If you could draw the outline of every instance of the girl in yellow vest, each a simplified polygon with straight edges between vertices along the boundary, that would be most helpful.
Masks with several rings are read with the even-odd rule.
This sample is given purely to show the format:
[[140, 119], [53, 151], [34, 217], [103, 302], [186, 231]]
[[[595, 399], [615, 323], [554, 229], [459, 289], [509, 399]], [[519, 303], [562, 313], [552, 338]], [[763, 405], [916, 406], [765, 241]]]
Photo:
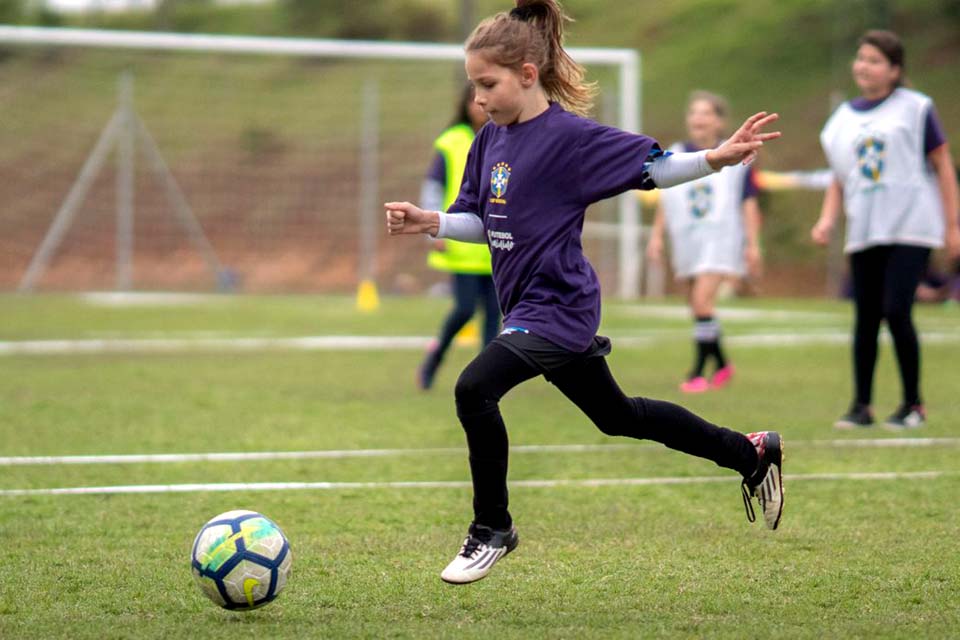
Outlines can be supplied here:
[[[418, 371], [418, 384], [423, 391], [431, 388], [437, 371], [454, 337], [473, 317], [478, 303], [482, 305], [485, 313], [482, 347], [494, 339], [499, 331], [500, 311], [491, 272], [491, 259], [488, 245], [447, 240], [435, 240], [434, 250], [428, 255], [428, 263], [432, 268], [450, 273], [454, 306], [443, 322], [439, 336], [431, 345]], [[463, 91], [454, 123], [438, 137], [434, 144], [436, 155], [430, 170], [422, 186], [421, 207], [428, 210], [445, 210], [458, 196], [468, 153], [476, 132], [487, 120], [486, 113], [474, 102], [473, 88], [468, 85]]]

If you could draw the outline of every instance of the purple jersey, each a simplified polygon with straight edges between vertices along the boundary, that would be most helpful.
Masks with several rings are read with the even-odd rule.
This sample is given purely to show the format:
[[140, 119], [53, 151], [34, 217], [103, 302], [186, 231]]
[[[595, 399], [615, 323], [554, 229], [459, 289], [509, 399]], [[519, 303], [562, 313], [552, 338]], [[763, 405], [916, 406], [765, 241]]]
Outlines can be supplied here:
[[545, 112], [528, 121], [507, 126], [487, 123], [479, 132], [471, 147], [459, 196], [447, 211], [478, 213], [482, 219], [492, 255], [493, 273], [505, 327], [521, 327], [566, 349], [579, 353], [589, 348], [600, 324], [600, 286], [595, 272], [583, 254], [581, 236], [586, 206], [630, 189], [653, 188], [644, 168], [649, 153], [660, 148], [654, 139], [608, 127], [567, 112], [558, 104], [553, 102]]

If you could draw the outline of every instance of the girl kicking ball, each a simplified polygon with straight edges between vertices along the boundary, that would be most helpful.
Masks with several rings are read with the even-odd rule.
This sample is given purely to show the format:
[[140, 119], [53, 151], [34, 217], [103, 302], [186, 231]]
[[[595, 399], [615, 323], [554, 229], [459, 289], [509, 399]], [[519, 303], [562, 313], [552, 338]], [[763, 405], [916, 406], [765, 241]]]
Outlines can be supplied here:
[[561, 47], [565, 17], [557, 0], [519, 0], [514, 10], [500, 13], [480, 23], [466, 42], [466, 73], [489, 120], [473, 141], [458, 198], [445, 212], [427, 211], [406, 202], [385, 203], [388, 234], [420, 234], [488, 244], [491, 250], [493, 275], [504, 320], [504, 330], [464, 369], [455, 387], [456, 411], [466, 435], [474, 492], [474, 517], [460, 550], [440, 575], [444, 581], [460, 584], [482, 579], [519, 541], [507, 503], [508, 437], [497, 403], [510, 389], [541, 374], [586, 414], [603, 433], [661, 442], [670, 448], [707, 459], [739, 473], [748, 517], [753, 520], [752, 496], [757, 499], [768, 528], [777, 528], [783, 507], [781, 437], [774, 431], [744, 434], [711, 423], [672, 403], [625, 395], [613, 377], [605, 360], [611, 349], [610, 340], [598, 335], [601, 299], [598, 278], [582, 252], [581, 235], [587, 205], [632, 189], [664, 188], [708, 175], [723, 167], [751, 162], [764, 142], [780, 136], [762, 129], [778, 117], [761, 112], [751, 117], [719, 147], [694, 153], [664, 154], [654, 139], [598, 124], [587, 117], [594, 89], [584, 82], [584, 72]]

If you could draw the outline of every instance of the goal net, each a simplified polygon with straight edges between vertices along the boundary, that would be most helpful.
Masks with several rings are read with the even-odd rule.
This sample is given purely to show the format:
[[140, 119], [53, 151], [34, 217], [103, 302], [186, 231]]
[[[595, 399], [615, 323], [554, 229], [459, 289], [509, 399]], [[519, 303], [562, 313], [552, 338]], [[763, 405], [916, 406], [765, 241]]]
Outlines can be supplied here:
[[[426, 243], [385, 239], [382, 203], [388, 199], [416, 201], [433, 155], [432, 141], [450, 123], [464, 80], [461, 46], [449, 45], [187, 35], [0, 26], [0, 107], [6, 124], [0, 131], [0, 290], [238, 290], [254, 292], [352, 292], [365, 280], [374, 282], [381, 292], [419, 293], [445, 278], [426, 267]], [[635, 197], [596, 204], [589, 213], [584, 246], [608, 293], [631, 297], [639, 291], [639, 221]], [[570, 49], [601, 88], [595, 119], [638, 131], [638, 55], [632, 50]]]

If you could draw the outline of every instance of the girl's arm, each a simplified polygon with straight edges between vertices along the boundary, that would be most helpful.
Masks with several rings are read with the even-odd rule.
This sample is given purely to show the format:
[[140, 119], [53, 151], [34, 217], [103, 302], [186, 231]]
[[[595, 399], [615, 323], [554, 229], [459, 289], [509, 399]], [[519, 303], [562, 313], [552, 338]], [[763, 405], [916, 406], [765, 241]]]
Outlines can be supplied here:
[[388, 235], [415, 234], [425, 233], [435, 237], [439, 231], [439, 212], [424, 210], [408, 202], [389, 202], [385, 204]]
[[762, 274], [762, 255], [759, 240], [762, 217], [757, 197], [749, 197], [742, 202], [742, 211], [745, 234], [745, 258], [747, 263], [748, 271], [752, 276], [757, 277]]
[[957, 218], [960, 213], [960, 192], [958, 188], [955, 170], [948, 144], [944, 143], [929, 153], [927, 157], [936, 175], [942, 202], [942, 206], [945, 223], [945, 248], [948, 255], [951, 259], [960, 257], [960, 223]]
[[775, 139], [781, 136], [781, 132], [762, 132], [763, 127], [777, 120], [780, 116], [761, 112], [749, 117], [734, 134], [715, 149], [705, 151], [659, 155], [645, 165], [649, 177], [658, 188], [667, 188], [706, 176], [727, 166], [742, 163], [746, 165], [752, 162], [764, 141]]
[[647, 174], [657, 188], [663, 189], [668, 188], [709, 175], [715, 171], [706, 160], [707, 151], [697, 151], [699, 152], [665, 153], [657, 156], [651, 161], [645, 163]]
[[825, 194], [819, 219], [811, 231], [811, 239], [818, 245], [825, 245], [829, 244], [831, 234], [842, 209], [843, 187], [835, 177], [825, 192]]
[[663, 243], [665, 220], [665, 215], [662, 203], [657, 206], [651, 229], [646, 251], [647, 259], [655, 264], [660, 265], [663, 261]]
[[424, 210], [408, 202], [390, 202], [385, 204], [388, 235], [396, 235], [425, 233], [437, 238], [448, 238], [465, 242], [486, 243], [486, 239], [482, 221], [477, 215], [470, 213], [448, 213]]

